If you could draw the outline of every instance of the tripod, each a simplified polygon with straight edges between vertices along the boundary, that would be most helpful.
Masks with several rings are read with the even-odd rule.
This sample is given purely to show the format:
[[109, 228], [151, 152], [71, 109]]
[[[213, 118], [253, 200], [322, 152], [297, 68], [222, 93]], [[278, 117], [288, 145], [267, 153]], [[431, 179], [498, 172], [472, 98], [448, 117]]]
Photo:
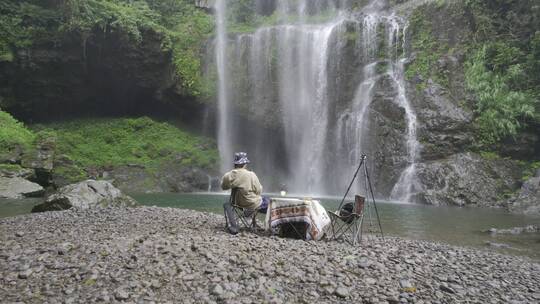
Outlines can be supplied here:
[[[357, 241], [361, 241], [362, 236], [364, 213], [365, 215], [364, 207], [366, 204], [370, 225], [373, 226], [372, 220], [371, 207], [373, 207], [375, 211], [379, 230], [384, 240], [384, 236], [380, 219], [374, 195], [367, 165], [367, 156], [362, 154], [360, 163], [356, 170], [352, 179], [340, 203], [337, 211], [333, 213], [329, 213], [332, 220], [332, 228], [333, 238], [336, 239], [350, 232], [351, 237], [350, 241], [354, 246]], [[349, 206], [348, 211], [345, 207], [344, 202], [362, 167], [364, 168], [364, 184], [366, 193], [366, 198], [357, 195], [353, 207]], [[370, 203], [369, 196], [371, 196], [371, 201]]]

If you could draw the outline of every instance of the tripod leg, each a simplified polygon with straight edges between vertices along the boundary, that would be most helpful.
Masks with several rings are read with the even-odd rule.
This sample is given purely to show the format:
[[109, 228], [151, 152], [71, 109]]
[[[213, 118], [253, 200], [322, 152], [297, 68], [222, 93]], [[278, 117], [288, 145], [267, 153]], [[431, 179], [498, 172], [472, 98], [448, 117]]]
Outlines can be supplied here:
[[367, 164], [365, 167], [364, 165], [366, 177], [368, 181], [370, 193], [372, 197], [372, 199], [374, 206], [381, 234], [382, 239], [384, 240], [384, 236], [380, 219], [377, 207], [374, 196], [371, 182], [368, 171]]
[[364, 163], [366, 156], [362, 154], [362, 158], [360, 163], [357, 169], [356, 170], [352, 180], [351, 181], [342, 199], [338, 208], [338, 212], [340, 210], [346, 197], [350, 190], [353, 184], [355, 179], [356, 179], [357, 175], [361, 168]]

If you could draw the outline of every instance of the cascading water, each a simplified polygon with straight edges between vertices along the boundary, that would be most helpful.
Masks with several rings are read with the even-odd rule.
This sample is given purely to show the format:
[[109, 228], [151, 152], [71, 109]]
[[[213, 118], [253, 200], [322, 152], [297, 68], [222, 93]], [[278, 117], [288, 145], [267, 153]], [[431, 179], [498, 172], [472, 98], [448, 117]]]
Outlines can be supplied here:
[[229, 120], [230, 114], [227, 84], [228, 76], [226, 61], [227, 51], [226, 9], [225, 0], [217, 0], [215, 5], [217, 30], [216, 49], [216, 62], [218, 74], [218, 147], [220, 155], [221, 172], [225, 171], [230, 167], [229, 164], [233, 154], [231, 142], [228, 138], [232, 132]]
[[[401, 174], [397, 182], [394, 186], [391, 192], [390, 198], [394, 200], [398, 200], [407, 202], [411, 201], [414, 191], [417, 187], [416, 165], [419, 149], [419, 143], [416, 136], [417, 120], [416, 115], [407, 97], [405, 88], [404, 69], [406, 58], [399, 58], [397, 49], [401, 42], [404, 47], [406, 44], [406, 26], [401, 32], [399, 22], [393, 21], [389, 30], [389, 37], [390, 41], [389, 45], [396, 45], [392, 48], [389, 48], [390, 56], [394, 62], [390, 65], [388, 73], [396, 84], [398, 93], [396, 101], [405, 111], [407, 122], [407, 130], [406, 145], [408, 157], [407, 160], [408, 163], [406, 168]], [[400, 33], [403, 37], [402, 43], [399, 38]]]
[[[406, 162], [395, 164], [406, 167], [401, 174], [380, 181], [374, 186], [389, 189], [379, 191], [381, 196], [402, 200], [408, 200], [414, 184], [418, 145], [416, 138], [416, 116], [405, 94], [404, 62], [398, 55], [403, 46], [399, 38], [406, 30], [401, 19], [380, 10], [377, 0], [360, 13], [352, 13], [344, 9], [346, 1], [316, 0], [278, 0], [275, 10], [278, 22], [269, 26], [263, 26], [250, 33], [237, 34], [235, 39], [226, 40], [224, 0], [217, 0], [216, 10], [218, 25], [218, 38], [216, 42], [216, 57], [219, 77], [218, 142], [222, 161], [230, 162], [233, 144], [252, 154], [253, 164], [262, 180], [272, 182], [275, 186], [285, 184], [290, 193], [328, 194], [333, 195], [342, 193], [363, 153], [374, 154], [378, 125], [373, 104], [376, 97], [380, 103], [381, 84], [387, 80], [394, 84], [390, 89], [396, 92], [391, 102], [404, 109], [407, 129], [402, 131]], [[242, 112], [247, 121], [231, 118], [234, 111]], [[274, 133], [264, 133], [263, 129], [272, 129]], [[363, 188], [359, 183], [354, 190], [359, 191]], [[225, 55], [230, 63], [225, 66]], [[401, 153], [386, 150], [385, 153]]]

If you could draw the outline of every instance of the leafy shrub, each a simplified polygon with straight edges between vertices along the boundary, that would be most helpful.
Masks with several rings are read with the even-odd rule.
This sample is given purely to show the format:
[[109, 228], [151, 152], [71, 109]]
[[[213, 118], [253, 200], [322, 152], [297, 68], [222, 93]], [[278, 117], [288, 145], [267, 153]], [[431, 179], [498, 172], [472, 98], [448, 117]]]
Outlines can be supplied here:
[[493, 51], [498, 45], [486, 45], [473, 56], [466, 66], [466, 83], [469, 89], [475, 92], [478, 100], [476, 110], [478, 115], [477, 120], [482, 141], [487, 144], [493, 144], [508, 136], [514, 136], [526, 125], [526, 121], [535, 117], [537, 101], [531, 93], [514, 88], [526, 77], [523, 67], [518, 63], [514, 63], [513, 55], [516, 51], [507, 46], [501, 47], [501, 51]]
[[218, 153], [210, 139], [195, 136], [169, 124], [154, 121], [146, 117], [141, 118], [99, 119], [76, 120], [68, 122], [39, 126], [39, 129], [54, 130], [58, 136], [57, 147], [58, 153], [66, 155], [81, 167], [138, 164], [150, 168], [154, 168], [166, 161], [173, 161], [177, 158], [182, 159], [183, 164], [191, 164], [206, 168], [211, 168], [218, 162]]
[[25, 127], [22, 123], [17, 121], [9, 114], [0, 110], [0, 154], [8, 152], [18, 146], [24, 149], [29, 148], [33, 142], [35, 137], [34, 133]]

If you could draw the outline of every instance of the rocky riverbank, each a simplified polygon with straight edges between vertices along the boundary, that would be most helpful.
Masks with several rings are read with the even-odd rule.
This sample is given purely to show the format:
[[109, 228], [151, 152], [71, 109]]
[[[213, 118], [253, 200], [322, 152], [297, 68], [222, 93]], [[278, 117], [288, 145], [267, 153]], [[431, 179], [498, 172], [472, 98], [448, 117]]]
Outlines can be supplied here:
[[74, 209], [0, 219], [0, 298], [7, 302], [42, 303], [81, 303], [106, 302], [154, 303], [158, 302], [197, 303], [227, 302], [232, 303], [326, 303], [339, 302], [362, 303], [455, 303], [461, 302], [496, 303], [535, 303], [540, 301], [540, 264], [525, 258], [511, 257], [479, 250], [455, 247], [442, 244], [393, 238], [371, 240], [356, 248], [337, 242], [308, 242], [244, 233], [234, 236], [224, 233], [222, 216], [179, 209], [143, 207], [139, 208], [111, 208], [79, 211]]

